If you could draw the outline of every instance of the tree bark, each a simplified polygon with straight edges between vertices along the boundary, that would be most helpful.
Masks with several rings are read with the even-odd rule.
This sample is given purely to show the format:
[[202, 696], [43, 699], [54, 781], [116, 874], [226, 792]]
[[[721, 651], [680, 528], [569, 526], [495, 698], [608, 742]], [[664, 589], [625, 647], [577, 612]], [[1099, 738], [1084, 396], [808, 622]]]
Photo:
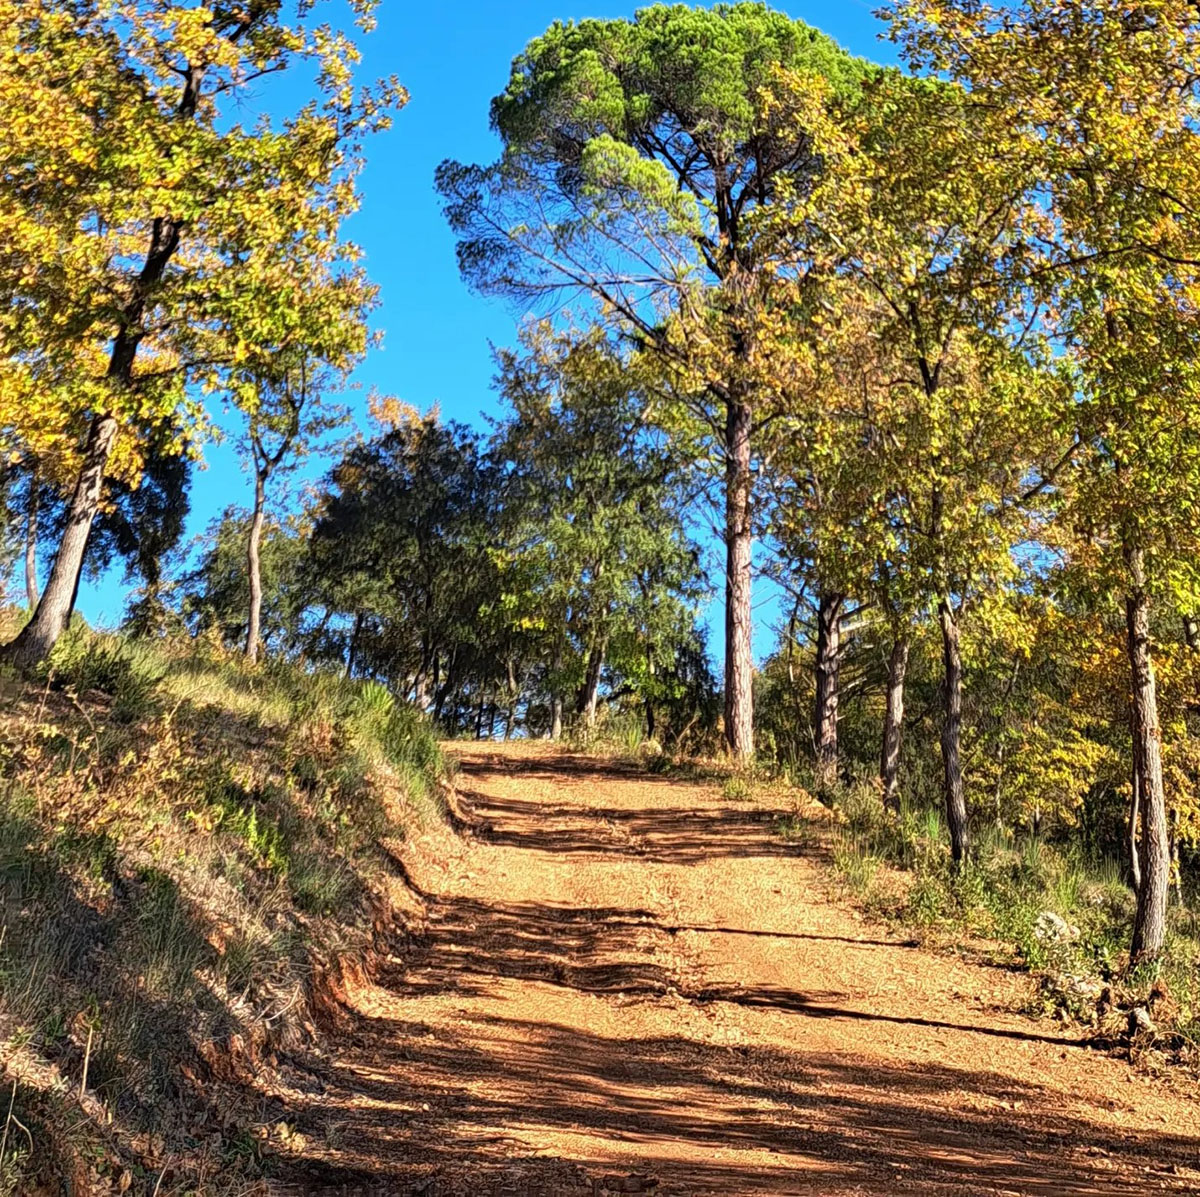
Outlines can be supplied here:
[[356, 613], [353, 627], [348, 645], [345, 672], [345, 676], [348, 680], [353, 677], [358, 651], [358, 646], [364, 620], [362, 611]]
[[435, 693], [433, 716], [436, 723], [441, 723], [446, 702], [457, 687], [458, 681], [458, 649], [454, 648], [451, 652], [446, 668], [444, 681]]
[[580, 693], [578, 709], [584, 720], [585, 727], [590, 731], [595, 726], [598, 701], [599, 684], [606, 650], [606, 641], [602, 640], [591, 648], [588, 659], [584, 685]]
[[46, 587], [37, 604], [32, 617], [16, 638], [3, 649], [3, 657], [19, 668], [30, 668], [47, 658], [68, 623], [93, 521], [99, 508], [107, 465], [118, 431], [117, 419], [109, 415], [99, 414], [92, 419], [81, 467], [69, 508], [66, 524]]
[[822, 591], [818, 600], [816, 645], [814, 726], [816, 781], [819, 792], [827, 791], [837, 784], [839, 759], [838, 742], [838, 709], [841, 648], [840, 628], [844, 596]]
[[1179, 811], [1177, 807], [1172, 811], [1171, 819], [1170, 842], [1171, 876], [1175, 892], [1175, 901], [1177, 906], [1182, 907], [1184, 902], [1181, 865], [1179, 847]]
[[1141, 853], [1139, 839], [1139, 825], [1141, 810], [1141, 779], [1142, 771], [1138, 759], [1136, 727], [1131, 713], [1131, 741], [1132, 745], [1131, 796], [1128, 827], [1128, 847], [1131, 882], [1135, 893], [1140, 893], [1142, 882]]
[[943, 685], [944, 714], [941, 735], [946, 811], [951, 843], [952, 860], [957, 868], [964, 862], [969, 850], [969, 832], [960, 752], [962, 712], [962, 667], [958, 625], [950, 596], [943, 596], [939, 606], [939, 619], [942, 633], [944, 674]]
[[[88, 539], [102, 497], [106, 468], [119, 429], [115, 416], [101, 410], [93, 415], [63, 534], [46, 587], [28, 624], [17, 637], [0, 651], [0, 657], [23, 669], [45, 660], [68, 623], [78, 591]], [[131, 297], [120, 314], [120, 326], [112, 343], [105, 377], [118, 388], [127, 389], [132, 385], [134, 363], [144, 334], [144, 317], [154, 289], [161, 281], [180, 243], [182, 222], [172, 215], [154, 217], [148, 250]], [[196, 114], [206, 69], [203, 65], [189, 62], [184, 73], [184, 84], [177, 111], [178, 118], [191, 121]]]
[[513, 661], [510, 657], [506, 664], [507, 676], [507, 695], [508, 699], [505, 722], [504, 741], [509, 742], [516, 717], [516, 711], [520, 689], [516, 675]]
[[1192, 651], [1200, 651], [1200, 618], [1194, 615], [1185, 615], [1183, 619], [1185, 642]]
[[726, 428], [726, 538], [725, 703], [725, 737], [729, 752], [736, 761], [747, 761], [754, 753], [753, 714], [752, 602], [751, 453], [752, 412], [748, 404], [732, 401], [727, 405]]
[[37, 544], [40, 488], [38, 475], [36, 471], [31, 476], [29, 487], [29, 499], [26, 522], [24, 553], [24, 571], [27, 602], [31, 611], [36, 609], [39, 599], [39, 591], [37, 567]]
[[262, 580], [261, 575], [261, 540], [265, 516], [265, 481], [261, 471], [255, 471], [254, 507], [247, 542], [247, 564], [249, 587], [248, 627], [244, 654], [248, 664], [257, 664], [261, 651]]
[[559, 690], [563, 653], [563, 645], [561, 640], [556, 643], [550, 665], [549, 680], [551, 691], [550, 705], [551, 709], [551, 720], [549, 732], [549, 737], [553, 742], [561, 739], [563, 728], [563, 717], [564, 703], [561, 691]]
[[1127, 549], [1126, 556], [1132, 586], [1126, 602], [1127, 647], [1131, 676], [1134, 757], [1139, 771], [1142, 812], [1141, 862], [1142, 872], [1130, 954], [1134, 962], [1158, 957], [1165, 943], [1170, 876], [1170, 841], [1161, 758], [1161, 733], [1157, 708], [1156, 684], [1149, 633], [1150, 603], [1145, 589], [1144, 558], [1141, 549]]
[[[0, 657], [20, 668], [30, 668], [46, 658], [68, 623], [80, 582], [85, 551], [102, 495], [107, 465], [118, 433], [117, 419], [109, 412], [98, 412], [93, 415], [64, 530], [45, 589], [30, 620], [15, 639], [0, 651]], [[149, 250], [135, 284], [133, 297], [121, 313], [121, 326], [112, 343], [106, 377], [115, 387], [126, 389], [132, 385], [134, 361], [145, 333], [143, 321], [153, 288], [160, 282], [179, 244], [181, 224], [171, 216], [154, 219]], [[179, 114], [189, 118], [194, 112], [202, 69], [191, 67]]]
[[896, 636], [889, 656], [888, 677], [880, 765], [880, 777], [885, 808], [899, 809], [898, 793], [899, 769], [903, 730], [905, 685], [909, 653], [909, 638], [904, 634]]

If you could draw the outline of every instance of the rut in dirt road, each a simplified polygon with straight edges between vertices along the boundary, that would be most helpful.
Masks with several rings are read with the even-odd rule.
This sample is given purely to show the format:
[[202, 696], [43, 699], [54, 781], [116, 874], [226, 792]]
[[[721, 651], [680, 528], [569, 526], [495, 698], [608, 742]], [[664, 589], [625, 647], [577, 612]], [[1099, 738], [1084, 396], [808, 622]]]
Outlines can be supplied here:
[[421, 893], [425, 928], [380, 984], [355, 995], [355, 1022], [316, 1093], [292, 1095], [308, 1147], [289, 1166], [290, 1191], [449, 1195], [651, 1192], [662, 1194], [1133, 1194], [1200, 1191], [1200, 1106], [1096, 1051], [1056, 1024], [1013, 1015], [1025, 981], [1003, 971], [931, 954], [870, 927], [829, 897], [818, 832], [785, 839], [772, 802], [732, 803], [715, 787], [669, 780], [530, 744], [462, 746], [461, 801], [478, 834], [412, 844], [404, 857], [411, 886]]

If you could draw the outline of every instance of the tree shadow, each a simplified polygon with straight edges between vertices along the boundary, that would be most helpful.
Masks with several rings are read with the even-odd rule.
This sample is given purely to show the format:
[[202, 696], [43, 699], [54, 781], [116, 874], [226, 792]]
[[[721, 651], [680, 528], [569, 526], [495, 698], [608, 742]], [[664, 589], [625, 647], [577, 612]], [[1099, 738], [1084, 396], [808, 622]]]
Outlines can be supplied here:
[[[925, 1064], [918, 1068], [757, 1045], [732, 1049], [678, 1037], [612, 1038], [571, 1027], [491, 1016], [471, 1018], [454, 1031], [385, 1019], [363, 1024], [372, 1067], [336, 1067], [325, 1092], [305, 1113], [306, 1119], [335, 1125], [339, 1147], [319, 1168], [285, 1164], [279, 1179], [297, 1192], [526, 1194], [588, 1192], [562, 1180], [564, 1160], [534, 1156], [527, 1136], [586, 1133], [629, 1155], [631, 1171], [652, 1173], [659, 1193], [888, 1194], [903, 1190], [933, 1195], [1017, 1191], [1028, 1195], [1138, 1194], [1194, 1167], [1199, 1141], [1183, 1135], [1114, 1132], [1052, 1108], [1060, 1096], [1038, 1085], [983, 1070]], [[971, 1092], [973, 1105], [948, 1111], [938, 1103], [947, 1090]], [[587, 1178], [619, 1170], [566, 1157]]]
[[[329, 1064], [321, 1092], [297, 1096], [293, 1115], [310, 1139], [308, 1158], [280, 1161], [280, 1193], [422, 1194], [426, 1197], [530, 1197], [639, 1190], [629, 1173], [645, 1174], [659, 1196], [674, 1194], [955, 1195], [1013, 1192], [1046, 1197], [1144, 1194], [1149, 1188], [1198, 1191], [1200, 1138], [1129, 1130], [1063, 1107], [1064, 1094], [1032, 1079], [942, 1060], [879, 1059], [804, 1047], [812, 1019], [910, 1026], [979, 1037], [980, 1050], [995, 1039], [1078, 1048], [1078, 1040], [1029, 1030], [855, 1011], [842, 993], [734, 985], [693, 988], [670, 967], [669, 939], [681, 933], [766, 936], [771, 932], [715, 926], [669, 925], [638, 904], [608, 909], [425, 894], [427, 926], [407, 959], [379, 983], [402, 1001], [436, 996], [439, 1010], [463, 1001], [452, 1020], [426, 1023], [380, 1012], [353, 1014], [355, 1049]], [[687, 864], [726, 857], [800, 855], [771, 825], [775, 813], [722, 807], [595, 808], [494, 797], [476, 790], [462, 804], [484, 841], [565, 855]], [[584, 1021], [600, 1006], [579, 1003], [580, 1026], [506, 1007], [513, 979], [527, 986], [526, 999], [567, 989], [590, 995], [589, 1002], [662, 1005], [651, 1033], [614, 1035]], [[671, 1030], [696, 1024], [694, 1011], [725, 1004], [770, 1009], [795, 1018], [790, 1045], [716, 1042]], [[511, 758], [473, 755], [468, 773], [513, 773], [572, 785], [624, 770], [568, 757]], [[779, 939], [817, 939], [851, 946], [912, 944], [786, 932]], [[680, 784], [636, 774], [640, 788]], [[669, 1017], [677, 1003], [688, 1017]]]
[[616, 857], [659, 864], [689, 864], [724, 858], [786, 858], [823, 856], [822, 848], [787, 840], [779, 831], [780, 811], [724, 807], [681, 808], [672, 806], [628, 808], [581, 807], [491, 796], [477, 791], [459, 790], [460, 805], [471, 820], [477, 837], [496, 846], [546, 852], [561, 856]]
[[[1195, 1167], [1200, 1139], [1111, 1129], [1061, 1110], [1062, 1095], [1035, 1082], [980, 1069], [925, 1062], [917, 1066], [803, 1050], [806, 1018], [864, 1020], [1075, 1047], [1078, 1040], [1028, 1031], [868, 1013], [838, 1004], [843, 994], [760, 987], [714, 987], [690, 992], [655, 959], [654, 938], [671, 932], [643, 908], [596, 909], [455, 898], [435, 901], [409, 964], [380, 981], [401, 999], [434, 995], [466, 999], [487, 994], [502, 977], [609, 995], [764, 1007], [796, 1014], [795, 1048], [720, 1045], [679, 1036], [611, 1037], [588, 1029], [464, 1010], [451, 1028], [387, 1017], [356, 1016], [357, 1052], [328, 1072], [324, 1092], [298, 1111], [300, 1122], [337, 1143], [321, 1165], [287, 1163], [280, 1177], [295, 1191], [446, 1195], [586, 1193], [592, 1180], [615, 1170], [581, 1158], [544, 1159], [532, 1153], [531, 1140], [585, 1134], [636, 1160], [628, 1167], [653, 1173], [660, 1193], [894, 1193], [961, 1194], [1011, 1190], [1036, 1195], [1144, 1193], [1147, 1177], [1129, 1180], [1129, 1169], [1154, 1168], [1155, 1185], [1170, 1169]], [[966, 1108], [946, 1109], [941, 1099], [954, 1090], [972, 1095]]]
[[205, 1111], [213, 1099], [206, 1087], [207, 1068], [195, 1044], [227, 1042], [246, 1031], [243, 1019], [207, 981], [220, 971], [213, 920], [182, 892], [174, 878], [148, 864], [127, 871], [115, 842], [102, 832], [81, 832], [68, 827], [50, 837], [41, 821], [24, 815], [10, 798], [0, 805], [0, 990], [5, 1018], [28, 1033], [39, 1055], [61, 1069], [64, 1087], [77, 1090], [86, 1074], [87, 1088], [105, 1102], [107, 1112], [126, 1135], [145, 1130], [160, 1132], [184, 1118], [180, 1110]]

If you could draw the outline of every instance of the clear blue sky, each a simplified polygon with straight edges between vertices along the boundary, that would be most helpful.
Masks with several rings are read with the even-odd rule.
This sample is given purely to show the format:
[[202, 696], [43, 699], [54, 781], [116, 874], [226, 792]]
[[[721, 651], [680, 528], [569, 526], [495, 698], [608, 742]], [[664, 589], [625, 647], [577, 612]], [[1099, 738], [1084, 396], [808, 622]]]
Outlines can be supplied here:
[[[386, 339], [355, 375], [362, 391], [351, 398], [356, 420], [366, 423], [365, 394], [373, 387], [424, 409], [438, 403], [444, 417], [479, 425], [499, 408], [491, 389], [492, 367], [490, 344], [510, 344], [520, 312], [470, 293], [458, 275], [453, 246], [432, 182], [436, 165], [445, 158], [484, 162], [495, 159], [498, 146], [488, 127], [489, 100], [506, 84], [511, 59], [555, 19], [629, 16], [641, 4], [570, 0], [445, 0], [423, 7], [382, 0], [377, 31], [362, 39], [364, 81], [396, 73], [412, 95], [390, 131], [368, 144], [368, 165], [361, 179], [362, 207], [347, 233], [365, 249], [368, 272], [382, 290], [382, 305], [374, 319]], [[825, 31], [852, 52], [884, 62], [894, 59], [892, 46], [877, 39], [883, 25], [873, 15], [874, 5], [860, 0], [794, 0], [776, 7]], [[230, 443], [205, 448], [207, 468], [195, 476], [189, 538], [199, 534], [229, 503], [248, 504], [250, 483]], [[118, 571], [97, 585], [84, 585], [80, 609], [91, 621], [114, 625], [123, 613], [125, 594]], [[766, 595], [757, 643], [760, 652], [769, 648], [773, 605]], [[261, 99], [270, 109], [277, 97], [266, 94]], [[318, 461], [308, 473], [323, 472]]]

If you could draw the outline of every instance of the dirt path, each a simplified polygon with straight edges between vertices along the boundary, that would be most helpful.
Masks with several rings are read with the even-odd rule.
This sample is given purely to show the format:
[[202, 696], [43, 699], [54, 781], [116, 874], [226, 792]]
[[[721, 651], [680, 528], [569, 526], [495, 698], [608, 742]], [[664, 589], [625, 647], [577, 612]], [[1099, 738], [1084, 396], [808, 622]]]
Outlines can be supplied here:
[[426, 896], [427, 932], [380, 986], [358, 996], [358, 1026], [299, 1120], [308, 1142], [292, 1191], [497, 1196], [649, 1191], [661, 1194], [1140, 1194], [1159, 1191], [1200, 1192], [1200, 1108], [1076, 1040], [1058, 1026], [1005, 1013], [1018, 996], [1019, 978], [896, 943], [829, 899], [822, 864], [776, 833], [774, 809], [724, 799], [719, 789], [651, 777], [537, 746], [461, 746], [463, 806], [488, 829], [428, 863], [411, 878]]

